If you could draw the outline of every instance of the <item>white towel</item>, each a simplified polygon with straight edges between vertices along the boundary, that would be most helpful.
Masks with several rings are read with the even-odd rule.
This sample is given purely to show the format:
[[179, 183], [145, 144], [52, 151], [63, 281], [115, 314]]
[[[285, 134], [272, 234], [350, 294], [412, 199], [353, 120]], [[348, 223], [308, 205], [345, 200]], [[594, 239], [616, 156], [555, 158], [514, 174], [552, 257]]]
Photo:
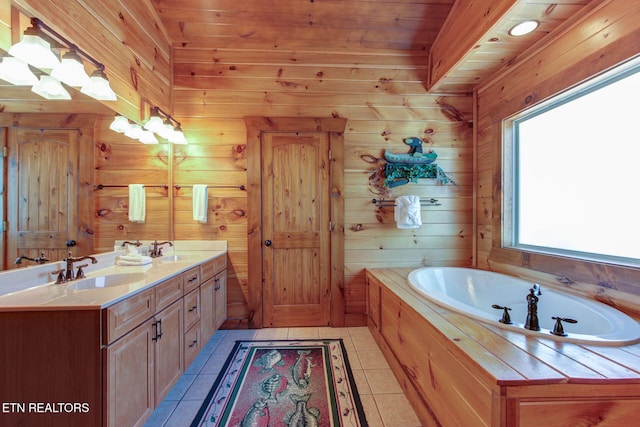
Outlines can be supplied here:
[[193, 220], [202, 223], [206, 223], [208, 214], [208, 189], [207, 185], [198, 184], [193, 186]]
[[394, 214], [397, 225], [397, 228], [403, 229], [414, 228], [418, 228], [422, 225], [420, 200], [419, 196], [411, 195], [407, 196], [401, 196], [395, 199], [395, 205], [396, 203]]
[[116, 264], [122, 266], [139, 266], [149, 264], [152, 262], [152, 258], [148, 256], [136, 255], [121, 255], [118, 259]]
[[143, 184], [130, 184], [129, 187], [129, 220], [132, 222], [145, 223], [146, 207], [146, 198], [145, 189]]

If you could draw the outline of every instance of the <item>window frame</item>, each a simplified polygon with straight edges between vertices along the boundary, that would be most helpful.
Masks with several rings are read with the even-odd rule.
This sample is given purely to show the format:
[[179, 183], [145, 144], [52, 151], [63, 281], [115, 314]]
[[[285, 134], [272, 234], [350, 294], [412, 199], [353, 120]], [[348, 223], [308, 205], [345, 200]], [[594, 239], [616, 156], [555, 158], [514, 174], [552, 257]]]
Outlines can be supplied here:
[[558, 108], [635, 74], [640, 74], [640, 60], [632, 60], [593, 77], [568, 90], [555, 94], [550, 98], [534, 106], [518, 112], [502, 121], [502, 180], [504, 187], [502, 210], [502, 247], [546, 255], [567, 257], [579, 260], [608, 263], [614, 265], [640, 267], [640, 258], [633, 258], [574, 250], [564, 249], [548, 246], [531, 245], [520, 242], [519, 230], [520, 216], [519, 212], [520, 200], [520, 192], [516, 189], [520, 188], [521, 180], [519, 167], [520, 159], [520, 140], [519, 124]]
[[[506, 173], [513, 170], [513, 155], [507, 148], [513, 143], [513, 133], [509, 120], [541, 103], [536, 103], [513, 113], [494, 123], [496, 134], [500, 136], [495, 140], [496, 154], [494, 158], [494, 191], [493, 210], [496, 214], [493, 218], [493, 232], [491, 248], [487, 261], [491, 268], [500, 271], [528, 275], [527, 270], [539, 271], [538, 281], [544, 277], [565, 287], [570, 288], [577, 285], [581, 288], [585, 285], [594, 286], [593, 291], [602, 288], [612, 288], [624, 293], [634, 294], [640, 279], [640, 267], [613, 263], [584, 258], [569, 257], [565, 255], [536, 252], [522, 248], [515, 248], [507, 245], [512, 235], [512, 226], [511, 219], [513, 203], [513, 182]], [[550, 100], [577, 87], [583, 82], [597, 78], [610, 70], [624, 66], [632, 67], [640, 63], [640, 55], [635, 55], [613, 66], [601, 73], [591, 76], [572, 86], [550, 94], [546, 99]]]

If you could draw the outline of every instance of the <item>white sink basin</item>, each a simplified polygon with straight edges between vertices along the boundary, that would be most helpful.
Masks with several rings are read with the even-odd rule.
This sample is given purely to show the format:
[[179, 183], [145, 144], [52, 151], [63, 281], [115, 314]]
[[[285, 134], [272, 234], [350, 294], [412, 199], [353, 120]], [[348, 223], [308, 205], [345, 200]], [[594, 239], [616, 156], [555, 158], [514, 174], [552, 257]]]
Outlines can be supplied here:
[[68, 289], [79, 290], [97, 289], [125, 285], [134, 285], [145, 281], [145, 273], [121, 273], [119, 274], [115, 274], [92, 277], [76, 280], [67, 286]]

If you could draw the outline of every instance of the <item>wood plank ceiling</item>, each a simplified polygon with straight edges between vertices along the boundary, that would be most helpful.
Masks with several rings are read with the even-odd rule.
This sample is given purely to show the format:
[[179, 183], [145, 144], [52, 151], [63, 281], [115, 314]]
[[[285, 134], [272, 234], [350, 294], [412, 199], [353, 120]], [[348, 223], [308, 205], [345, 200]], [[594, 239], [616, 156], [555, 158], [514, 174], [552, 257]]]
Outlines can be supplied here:
[[[513, 63], [522, 53], [583, 8], [599, 1], [583, 0], [487, 0], [475, 2], [465, 0], [305, 0], [147, 0], [154, 6], [174, 48], [203, 48], [263, 51], [267, 55], [280, 51], [352, 52], [354, 56], [383, 54], [392, 58], [394, 52], [411, 53], [418, 63], [425, 63], [430, 53], [434, 58], [430, 77], [425, 71], [425, 86], [433, 93], [468, 93], [500, 69]], [[6, 111], [46, 112], [48, 104], [59, 112], [61, 103], [46, 102], [23, 88], [14, 88], [0, 80], [0, 100]], [[532, 35], [515, 39], [507, 34], [510, 27], [523, 19], [538, 19], [542, 24]], [[74, 94], [74, 99], [65, 109], [74, 111], [73, 104], [83, 112], [92, 111], [83, 97]], [[481, 14], [486, 22], [477, 28], [464, 28], [468, 19]], [[478, 34], [475, 41], [461, 36], [473, 30]], [[96, 105], [95, 113], [105, 109]]]
[[[411, 51], [420, 56], [427, 56], [432, 50], [441, 56], [434, 65], [431, 78], [425, 74], [425, 81], [431, 91], [450, 93], [471, 92], [478, 84], [501, 68], [513, 62], [516, 57], [590, 2], [590, 0], [497, 0], [477, 2], [462, 0], [274, 0], [267, 2], [260, 0], [151, 0], [175, 48], [261, 49], [265, 52], [281, 51], [312, 50], [331, 52], [346, 51], [356, 54], [396, 51]], [[542, 23], [533, 34], [519, 38], [508, 36], [508, 30], [523, 19], [536, 19]], [[465, 19], [480, 14], [485, 18], [487, 28], [464, 28]], [[464, 42], [464, 31], [477, 31], [478, 37], [474, 43]], [[450, 62], [439, 69], [443, 57]], [[439, 34], [446, 23], [449, 30]]]

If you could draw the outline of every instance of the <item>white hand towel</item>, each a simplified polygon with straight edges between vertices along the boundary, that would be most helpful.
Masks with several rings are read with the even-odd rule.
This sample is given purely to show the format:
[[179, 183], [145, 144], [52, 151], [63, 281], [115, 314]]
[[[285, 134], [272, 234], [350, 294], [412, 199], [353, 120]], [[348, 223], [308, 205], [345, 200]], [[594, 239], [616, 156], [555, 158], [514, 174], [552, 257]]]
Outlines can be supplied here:
[[395, 205], [396, 203], [394, 214], [397, 225], [397, 228], [403, 229], [414, 228], [418, 228], [422, 225], [420, 200], [419, 196], [411, 195], [407, 196], [401, 196], [395, 199]]
[[129, 220], [132, 222], [144, 223], [146, 214], [146, 198], [145, 189], [143, 184], [130, 184], [129, 187]]
[[206, 223], [208, 214], [208, 189], [207, 185], [198, 184], [193, 186], [193, 220], [202, 223]]

